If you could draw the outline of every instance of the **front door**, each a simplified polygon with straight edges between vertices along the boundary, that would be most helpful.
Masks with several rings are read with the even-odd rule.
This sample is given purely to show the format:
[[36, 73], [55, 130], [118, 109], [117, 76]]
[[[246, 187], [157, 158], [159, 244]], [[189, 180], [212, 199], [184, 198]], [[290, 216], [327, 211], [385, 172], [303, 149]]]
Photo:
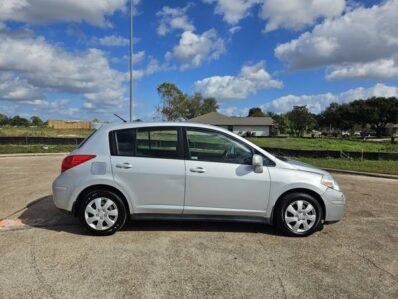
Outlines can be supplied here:
[[182, 134], [180, 129], [176, 127], [147, 127], [142, 128], [114, 131], [112, 140], [114, 145], [111, 158], [112, 169], [115, 182], [127, 189], [128, 197], [132, 200], [134, 213], [164, 213], [181, 214], [183, 210], [185, 183], [185, 168], [182, 150], [179, 140]]
[[243, 216], [264, 216], [268, 201], [270, 182], [269, 172], [265, 166], [263, 173], [254, 173], [251, 163], [253, 153], [251, 148], [237, 139], [215, 130], [192, 128], [187, 127], [185, 132], [188, 145], [188, 156], [186, 162], [186, 190], [184, 210], [184, 214], [238, 215]]

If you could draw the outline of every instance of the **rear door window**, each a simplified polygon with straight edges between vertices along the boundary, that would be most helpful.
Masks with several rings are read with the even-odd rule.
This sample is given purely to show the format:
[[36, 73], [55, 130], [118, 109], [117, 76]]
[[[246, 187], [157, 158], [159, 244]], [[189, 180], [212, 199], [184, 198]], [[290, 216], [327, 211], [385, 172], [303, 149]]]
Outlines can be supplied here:
[[166, 158], [177, 159], [181, 156], [179, 148], [180, 148], [178, 140], [179, 140], [179, 134], [177, 128], [144, 128], [136, 130], [136, 156], [141, 157]]

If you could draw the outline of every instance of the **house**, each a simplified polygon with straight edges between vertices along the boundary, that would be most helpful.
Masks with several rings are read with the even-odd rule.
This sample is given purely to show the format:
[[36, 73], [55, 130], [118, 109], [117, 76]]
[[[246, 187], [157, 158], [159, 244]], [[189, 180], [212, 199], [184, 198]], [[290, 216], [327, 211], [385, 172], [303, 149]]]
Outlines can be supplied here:
[[270, 117], [231, 117], [221, 114], [217, 112], [212, 112], [207, 114], [196, 117], [189, 120], [189, 122], [195, 123], [208, 124], [218, 126], [229, 130], [239, 135], [244, 136], [254, 136], [263, 137], [270, 136], [272, 128], [275, 124], [274, 125], [274, 120]]
[[398, 134], [398, 124], [388, 123], [390, 124], [387, 124], [384, 131], [384, 135], [387, 136], [397, 136]]

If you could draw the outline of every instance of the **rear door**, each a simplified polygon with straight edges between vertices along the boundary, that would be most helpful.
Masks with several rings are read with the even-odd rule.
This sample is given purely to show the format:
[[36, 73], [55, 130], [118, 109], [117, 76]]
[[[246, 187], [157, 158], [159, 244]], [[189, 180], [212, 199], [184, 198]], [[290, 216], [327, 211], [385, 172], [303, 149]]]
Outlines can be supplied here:
[[133, 204], [134, 213], [168, 213], [181, 214], [183, 209], [185, 182], [185, 166], [183, 158], [183, 150], [181, 142], [182, 130], [177, 127], [148, 127], [144, 128], [121, 130], [112, 132], [110, 136], [111, 140], [111, 161], [114, 179], [119, 184], [123, 186], [128, 192]]

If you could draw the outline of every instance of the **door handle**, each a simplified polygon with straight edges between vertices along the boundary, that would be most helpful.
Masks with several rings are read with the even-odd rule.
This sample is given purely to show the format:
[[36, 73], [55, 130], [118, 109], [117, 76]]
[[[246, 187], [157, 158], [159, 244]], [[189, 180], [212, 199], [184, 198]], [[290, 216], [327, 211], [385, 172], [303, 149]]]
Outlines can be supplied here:
[[191, 168], [190, 171], [196, 173], [205, 173], [206, 170], [202, 167], [197, 167], [195, 168]]
[[123, 163], [118, 163], [114, 166], [118, 167], [116, 168], [129, 169], [133, 167], [132, 164], [131, 164], [127, 162]]

